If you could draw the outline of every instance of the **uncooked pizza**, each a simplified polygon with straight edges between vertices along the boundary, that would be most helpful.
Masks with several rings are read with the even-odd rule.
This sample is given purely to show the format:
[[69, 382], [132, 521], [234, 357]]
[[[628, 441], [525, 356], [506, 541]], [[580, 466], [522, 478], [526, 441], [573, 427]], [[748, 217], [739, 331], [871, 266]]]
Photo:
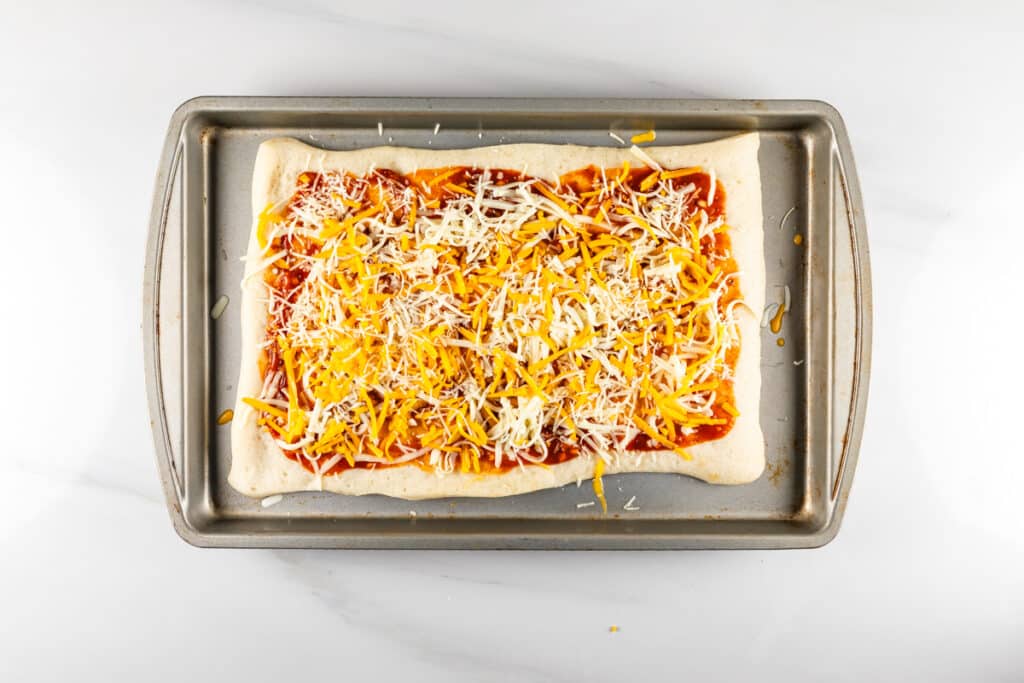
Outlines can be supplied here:
[[756, 480], [764, 467], [764, 445], [759, 422], [759, 312], [764, 298], [761, 198], [756, 133], [694, 146], [614, 148], [527, 144], [440, 151], [389, 147], [343, 152], [324, 151], [290, 139], [270, 140], [259, 147], [253, 180], [253, 221], [243, 283], [241, 368], [232, 434], [231, 486], [256, 497], [305, 489], [411, 498], [516, 495], [593, 477], [599, 499], [601, 475], [622, 472], [679, 473], [724, 485]]

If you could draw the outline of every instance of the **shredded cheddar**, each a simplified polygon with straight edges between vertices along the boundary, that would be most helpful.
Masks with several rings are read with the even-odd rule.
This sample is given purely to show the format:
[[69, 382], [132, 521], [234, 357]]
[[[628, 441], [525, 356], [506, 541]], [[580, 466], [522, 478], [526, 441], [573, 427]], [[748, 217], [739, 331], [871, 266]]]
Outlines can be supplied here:
[[598, 499], [603, 513], [607, 514], [607, 501], [604, 492], [603, 479], [603, 475], [605, 468], [604, 460], [599, 457], [596, 460], [593, 475], [593, 488], [595, 495]]
[[703, 172], [702, 167], [688, 167], [667, 171], [662, 171], [660, 175], [662, 180], [668, 180], [689, 175], [691, 175]]
[[779, 305], [778, 309], [774, 316], [770, 322], [770, 328], [773, 333], [778, 334], [781, 329], [784, 314], [786, 313], [785, 303], [781, 305]]
[[629, 141], [633, 144], [639, 144], [656, 141], [656, 131], [652, 129], [645, 132], [633, 135]]
[[[415, 463], [435, 470], [469, 475], [562, 462], [585, 451], [595, 452], [594, 492], [606, 512], [603, 479], [605, 457], [622, 458], [640, 450], [668, 450], [689, 459], [685, 446], [723, 435], [739, 413], [733, 405], [732, 378], [739, 339], [730, 306], [741, 294], [727, 279], [736, 272], [723, 213], [689, 177], [703, 169], [632, 168], [627, 161], [619, 168], [575, 170], [556, 182], [513, 173], [464, 168], [422, 169], [407, 177], [306, 172], [296, 177], [296, 192], [284, 209], [269, 205], [259, 215], [256, 235], [265, 254], [273, 254], [265, 272], [269, 301], [262, 390], [242, 399], [281, 448], [318, 474], [356, 467]], [[633, 143], [654, 141], [654, 130], [633, 137]]]

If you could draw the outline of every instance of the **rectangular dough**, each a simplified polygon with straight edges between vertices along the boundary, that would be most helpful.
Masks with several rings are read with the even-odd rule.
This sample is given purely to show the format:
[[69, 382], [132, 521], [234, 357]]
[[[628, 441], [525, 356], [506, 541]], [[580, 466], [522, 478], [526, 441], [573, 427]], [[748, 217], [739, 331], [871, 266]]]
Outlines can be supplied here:
[[[253, 227], [250, 236], [241, 304], [242, 348], [237, 400], [232, 425], [232, 462], [228, 482], [242, 494], [255, 497], [306, 490], [325, 490], [348, 495], [381, 494], [413, 500], [454, 496], [499, 497], [555, 487], [593, 476], [596, 455], [588, 452], [559, 465], [515, 467], [500, 474], [437, 473], [412, 465], [346, 470], [340, 474], [318, 477], [284, 454], [257, 423], [257, 412], [240, 398], [259, 394], [262, 384], [257, 363], [267, 321], [266, 286], [261, 276], [249, 277], [261, 257], [256, 228], [260, 212], [269, 203], [281, 203], [293, 194], [296, 176], [306, 170], [345, 171], [360, 175], [374, 168], [388, 168], [404, 174], [422, 168], [465, 166], [517, 169], [552, 182], [568, 171], [591, 165], [610, 167], [639, 162], [630, 149], [565, 145], [519, 144], [460, 150], [431, 150], [385, 147], [339, 152], [323, 150], [283, 137], [261, 143], [256, 160], [252, 187]], [[649, 451], [641, 457], [618, 458], [613, 454], [603, 473], [654, 472], [685, 474], [716, 484], [742, 484], [758, 479], [765, 465], [764, 443], [759, 422], [760, 374], [760, 344], [758, 318], [764, 305], [765, 277], [758, 134], [750, 133], [713, 142], [686, 146], [645, 147], [643, 151], [666, 169], [699, 166], [714, 170], [726, 193], [726, 214], [731, 230], [732, 253], [740, 271], [740, 285], [746, 307], [739, 306], [736, 313], [741, 341], [734, 381], [735, 405], [740, 414], [725, 437], [688, 447], [689, 461], [670, 451]]]

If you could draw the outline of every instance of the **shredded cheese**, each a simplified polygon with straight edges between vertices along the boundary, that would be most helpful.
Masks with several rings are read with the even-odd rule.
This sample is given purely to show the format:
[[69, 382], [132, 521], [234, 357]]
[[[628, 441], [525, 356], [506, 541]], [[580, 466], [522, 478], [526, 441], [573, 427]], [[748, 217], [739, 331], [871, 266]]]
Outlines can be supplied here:
[[220, 296], [211, 309], [210, 315], [213, 320], [219, 319], [228, 305], [229, 301], [228, 297], [224, 295]]
[[[376, 170], [362, 176], [306, 171], [286, 208], [269, 206], [259, 215], [258, 236], [263, 252], [258, 271], [268, 284], [268, 336], [263, 351], [268, 366], [260, 394], [243, 398], [281, 449], [304, 462], [320, 477], [339, 468], [418, 462], [441, 473], [480, 473], [484, 463], [491, 467], [545, 465], [556, 447], [622, 457], [639, 435], [688, 459], [681, 440], [705, 438], [701, 429], [722, 427], [735, 412], [729, 401], [738, 334], [732, 311], [740, 299], [729, 249], [715, 247], [727, 230], [723, 215], [709, 216], [715, 184], [703, 195], [689, 176], [705, 172], [701, 168], [663, 169], [634, 145], [640, 168], [599, 169], [583, 188], [505, 172], [457, 167], [417, 171], [404, 180]], [[594, 492], [606, 510], [602, 477], [606, 461], [596, 458]]]
[[603, 478], [603, 474], [605, 467], [604, 460], [599, 457], [596, 459], [593, 477], [593, 486], [594, 492], [601, 506], [603, 513], [607, 513], [607, 501], [604, 493]]
[[782, 323], [784, 314], [785, 314], [787, 309], [785, 302], [784, 304], [779, 305], [775, 314], [770, 321], [770, 328], [773, 333], [778, 334], [781, 330]]
[[633, 135], [630, 140], [632, 144], [636, 145], [649, 142], [652, 142], [656, 140], [656, 131], [652, 129], [645, 132]]

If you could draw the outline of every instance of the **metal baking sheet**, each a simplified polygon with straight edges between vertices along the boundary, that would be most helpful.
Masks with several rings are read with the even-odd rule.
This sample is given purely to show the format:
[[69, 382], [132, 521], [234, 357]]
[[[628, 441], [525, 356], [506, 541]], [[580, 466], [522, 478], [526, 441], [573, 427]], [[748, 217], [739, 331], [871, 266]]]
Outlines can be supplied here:
[[[144, 335], [147, 385], [159, 470], [175, 529], [190, 544], [219, 547], [272, 547], [626, 549], [817, 547], [836, 535], [851, 487], [864, 416], [870, 353], [870, 280], [863, 210], [849, 142], [840, 115], [826, 103], [808, 101], [311, 98], [204, 97], [187, 101], [173, 114], [156, 182], [144, 280]], [[327, 149], [353, 149], [387, 144], [431, 148], [458, 148], [522, 142], [618, 145], [608, 130], [623, 135], [656, 128], [658, 145], [698, 143], [747, 131], [760, 131], [768, 301], [779, 300], [788, 285], [793, 309], [784, 318], [782, 347], [770, 330], [763, 329], [761, 422], [766, 439], [768, 466], [760, 480], [746, 486], [716, 486], [678, 475], [624, 474], [605, 478], [609, 512], [576, 505], [594, 500], [589, 483], [506, 498], [405, 501], [379, 496], [349, 497], [317, 492], [289, 494], [272, 507], [234, 492], [225, 481], [230, 461], [229, 427], [217, 425], [217, 415], [233, 405], [239, 358], [239, 285], [250, 224], [250, 182], [256, 147], [271, 136], [290, 136]], [[230, 299], [224, 314], [215, 321], [209, 311], [222, 295]], [[623, 509], [633, 497], [636, 510]]]

